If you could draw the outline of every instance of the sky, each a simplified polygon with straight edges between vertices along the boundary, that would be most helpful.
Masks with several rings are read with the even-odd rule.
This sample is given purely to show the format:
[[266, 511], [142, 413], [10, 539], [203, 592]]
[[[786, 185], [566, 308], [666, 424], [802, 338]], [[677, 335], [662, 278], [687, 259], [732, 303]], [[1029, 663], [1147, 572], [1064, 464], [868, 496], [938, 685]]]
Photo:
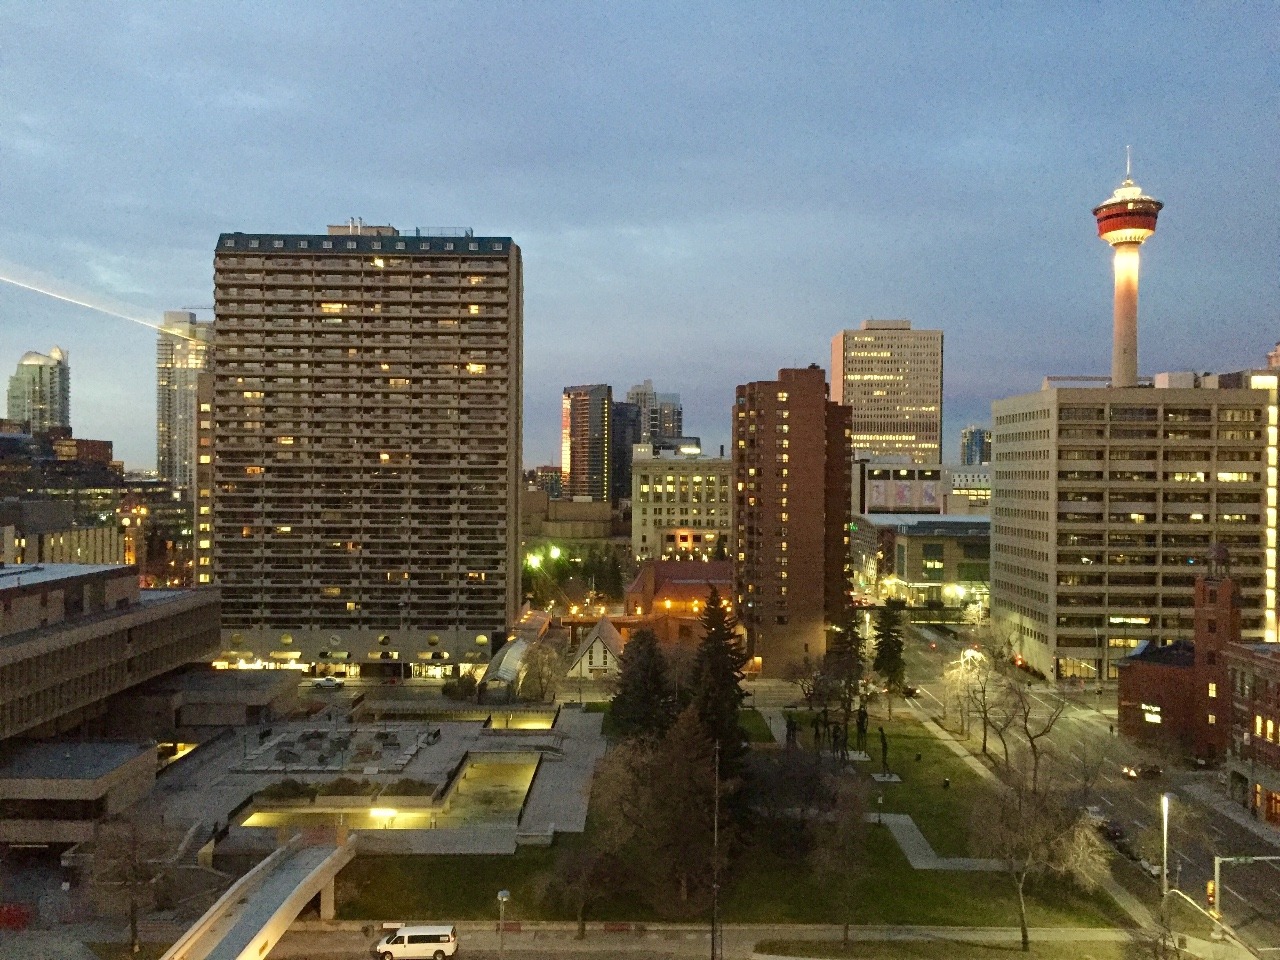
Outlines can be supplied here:
[[[611, 382], [617, 396], [645, 378], [683, 398], [686, 430], [712, 449], [728, 440], [734, 386], [814, 362], [828, 367], [830, 337], [869, 318], [901, 318], [945, 332], [944, 460], [956, 460], [961, 427], [989, 423], [991, 400], [1037, 389], [1046, 375], [1106, 375], [1110, 368], [1111, 258], [1090, 213], [1123, 180], [1126, 145], [1133, 146], [1133, 179], [1167, 206], [1142, 254], [1139, 373], [1259, 367], [1280, 336], [1277, 207], [1280, 20], [1272, 3], [829, 3], [323, 2], [113, 3], [0, 1], [0, 276], [22, 276], [157, 322], [163, 310], [212, 304], [212, 255], [220, 231], [315, 233], [353, 216], [406, 229], [468, 228], [517, 241], [525, 266], [525, 464], [558, 462], [559, 393], [569, 383]], [[77, 436], [111, 440], [130, 468], [154, 466], [155, 335], [145, 327], [0, 283], [0, 373], [7, 377], [26, 350], [68, 349], [72, 368], [72, 426]]]

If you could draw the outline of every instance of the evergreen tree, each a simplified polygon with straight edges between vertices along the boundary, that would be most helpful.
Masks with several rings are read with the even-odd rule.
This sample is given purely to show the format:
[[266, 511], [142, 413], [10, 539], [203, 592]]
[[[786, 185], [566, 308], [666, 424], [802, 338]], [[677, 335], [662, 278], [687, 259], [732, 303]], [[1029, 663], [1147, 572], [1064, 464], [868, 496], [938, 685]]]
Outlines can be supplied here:
[[710, 739], [720, 744], [722, 773], [725, 780], [737, 779], [741, 775], [746, 751], [746, 740], [739, 723], [739, 711], [745, 695], [741, 685], [744, 677], [743, 670], [747, 659], [745, 650], [736, 632], [736, 621], [722, 604], [718, 591], [712, 586], [707, 599], [706, 609], [701, 619], [704, 636], [698, 648], [695, 662], [692, 704]]
[[822, 678], [839, 699], [845, 723], [850, 722], [858, 697], [865, 664], [864, 642], [860, 632], [860, 610], [847, 601], [839, 622], [835, 625], [822, 666]]
[[905, 682], [904, 641], [902, 631], [902, 603], [890, 601], [875, 610], [874, 631], [876, 645], [873, 666], [875, 670], [888, 686], [887, 700], [891, 717], [892, 696], [901, 690]]
[[671, 723], [673, 707], [665, 660], [652, 631], [640, 629], [624, 647], [619, 663], [620, 669], [617, 691], [612, 701], [611, 717], [614, 728], [624, 737], [630, 738], [647, 736], [656, 737], [663, 735]]

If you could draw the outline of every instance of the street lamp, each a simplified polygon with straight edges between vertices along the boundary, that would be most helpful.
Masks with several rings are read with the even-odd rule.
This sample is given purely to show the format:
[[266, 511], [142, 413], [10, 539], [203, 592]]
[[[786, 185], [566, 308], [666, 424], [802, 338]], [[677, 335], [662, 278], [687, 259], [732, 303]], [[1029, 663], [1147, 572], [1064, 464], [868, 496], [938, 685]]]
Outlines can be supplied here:
[[1172, 794], [1166, 792], [1161, 794], [1162, 828], [1162, 851], [1161, 874], [1161, 887], [1162, 899], [1169, 893], [1168, 880], [1168, 823], [1170, 800]]
[[505, 941], [505, 907], [510, 898], [510, 891], [503, 889], [498, 892], [497, 897], [500, 912], [499, 931], [499, 960], [503, 960]]

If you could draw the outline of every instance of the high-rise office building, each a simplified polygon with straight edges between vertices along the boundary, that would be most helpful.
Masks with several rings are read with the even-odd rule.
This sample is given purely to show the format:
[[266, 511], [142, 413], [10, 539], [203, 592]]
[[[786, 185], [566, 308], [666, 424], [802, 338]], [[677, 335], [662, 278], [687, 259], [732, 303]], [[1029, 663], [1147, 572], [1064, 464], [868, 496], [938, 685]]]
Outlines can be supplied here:
[[974, 466], [991, 463], [991, 431], [986, 428], [972, 425], [962, 429], [960, 447], [960, 463], [964, 466]]
[[208, 357], [213, 335], [213, 323], [197, 321], [194, 313], [166, 310], [157, 342], [156, 372], [157, 378], [157, 473], [160, 479], [188, 499], [194, 491], [198, 441], [198, 384], [200, 376], [208, 376]]
[[652, 380], [647, 379], [642, 383], [634, 386], [627, 392], [627, 402], [637, 405], [641, 411], [641, 439], [637, 442], [649, 444], [664, 439], [675, 439], [683, 436], [683, 421], [680, 395], [675, 393], [659, 393], [655, 391]]
[[850, 409], [829, 400], [825, 372], [815, 365], [805, 369], [783, 369], [776, 380], [755, 382], [737, 387], [734, 411], [733, 458], [736, 492], [734, 510], [736, 607], [747, 634], [748, 652], [764, 676], [778, 677], [807, 656], [819, 660], [826, 650], [825, 625], [839, 617], [848, 587], [851, 507]]
[[612, 463], [614, 453], [611, 432], [613, 403], [611, 387], [607, 383], [566, 387], [562, 394], [561, 465], [564, 475], [562, 495], [567, 499], [586, 498], [595, 501], [611, 500], [613, 478]]
[[857, 454], [872, 457], [909, 457], [914, 464], [941, 463], [943, 371], [943, 331], [912, 329], [910, 320], [866, 320], [860, 329], [838, 332], [831, 344], [832, 398], [852, 411], [852, 448]]
[[320, 235], [223, 234], [215, 255], [216, 349], [213, 356], [212, 568], [221, 587], [224, 639], [243, 647], [270, 642], [275, 651], [374, 672], [408, 675], [481, 659], [515, 621], [519, 599], [518, 498], [521, 482], [522, 265], [519, 247], [506, 237], [400, 235], [395, 229], [352, 222]]
[[1218, 378], [1181, 374], [1157, 377], [1155, 387], [1073, 387], [1050, 380], [1040, 392], [995, 401], [992, 478], [992, 616], [996, 633], [1049, 678], [1115, 678], [1115, 663], [1144, 640], [1158, 645], [1189, 634], [1196, 577], [1216, 547], [1226, 547], [1241, 598], [1243, 635], [1250, 640], [1276, 640], [1277, 376], [1252, 375], [1253, 389], [1217, 387]]
[[641, 442], [642, 429], [641, 418], [642, 412], [638, 405], [625, 402], [613, 402], [611, 409], [611, 420], [610, 433], [612, 446], [610, 491], [612, 503], [630, 499], [632, 491], [633, 447]]
[[7, 416], [10, 420], [27, 423], [30, 433], [45, 433], [54, 428], [70, 428], [70, 375], [69, 358], [66, 352], [55, 345], [47, 355], [32, 351], [22, 355], [14, 375], [10, 377], [7, 398]]
[[632, 552], [637, 560], [672, 559], [728, 560], [733, 546], [732, 539], [733, 463], [730, 458], [705, 456], [655, 448], [652, 444], [639, 444], [634, 449], [632, 488]]

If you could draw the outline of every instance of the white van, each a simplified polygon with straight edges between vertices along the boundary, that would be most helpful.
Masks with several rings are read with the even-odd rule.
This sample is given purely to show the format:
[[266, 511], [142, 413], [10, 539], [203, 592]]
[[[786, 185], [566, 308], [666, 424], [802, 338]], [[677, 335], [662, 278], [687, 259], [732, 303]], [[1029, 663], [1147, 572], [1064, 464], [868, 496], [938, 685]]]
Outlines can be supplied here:
[[374, 953], [381, 960], [441, 960], [456, 953], [458, 944], [456, 929], [453, 925], [404, 926], [387, 935], [374, 946]]

